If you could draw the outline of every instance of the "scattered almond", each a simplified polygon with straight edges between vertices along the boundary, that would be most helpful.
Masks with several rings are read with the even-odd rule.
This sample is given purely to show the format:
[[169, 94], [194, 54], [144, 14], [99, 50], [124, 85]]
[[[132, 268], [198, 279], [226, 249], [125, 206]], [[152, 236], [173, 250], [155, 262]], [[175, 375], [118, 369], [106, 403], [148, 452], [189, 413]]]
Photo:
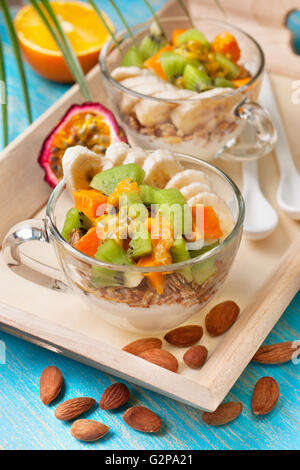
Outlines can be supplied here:
[[115, 383], [106, 388], [100, 400], [100, 408], [103, 410], [110, 410], [118, 408], [124, 405], [128, 401], [130, 393], [126, 385], [122, 383]]
[[202, 420], [207, 424], [213, 426], [217, 426], [226, 424], [232, 421], [238, 417], [242, 411], [243, 407], [242, 403], [238, 402], [227, 402], [219, 405], [219, 407], [213, 412], [204, 412], [202, 415]]
[[208, 352], [206, 347], [201, 345], [195, 345], [197, 346], [193, 346], [184, 353], [183, 359], [186, 365], [191, 368], [196, 369], [202, 367], [205, 362], [206, 361]]
[[159, 431], [161, 427], [161, 419], [154, 412], [147, 408], [142, 406], [137, 406], [129, 408], [124, 414], [123, 418], [126, 424], [132, 428], [138, 431], [150, 433], [154, 433]]
[[160, 339], [156, 338], [141, 338], [126, 345], [123, 349], [125, 351], [138, 356], [143, 352], [149, 349], [160, 349], [162, 346], [162, 342]]
[[95, 404], [95, 400], [93, 398], [85, 397], [79, 397], [77, 398], [69, 399], [62, 403], [56, 408], [55, 413], [55, 417], [60, 420], [67, 421], [75, 418], [82, 414], [91, 408]]
[[300, 345], [295, 342], [281, 342], [283, 343], [278, 343], [270, 345], [265, 345], [260, 347], [253, 357], [252, 361], [261, 363], [266, 364], [279, 364], [287, 362], [293, 359], [293, 355], [300, 354]]
[[167, 333], [164, 338], [167, 342], [175, 346], [182, 347], [187, 347], [191, 346], [200, 340], [203, 334], [203, 328], [198, 325], [187, 325], [172, 330]]
[[278, 401], [279, 395], [279, 388], [278, 384], [274, 378], [265, 376], [259, 379], [256, 384], [253, 392], [252, 403], [252, 410], [255, 415], [263, 415], [269, 413], [276, 405]]
[[177, 372], [178, 370], [178, 362], [176, 358], [172, 354], [167, 351], [159, 349], [149, 349], [140, 354], [139, 358], [140, 357], [152, 363], [169, 370], [173, 372]]
[[40, 398], [43, 404], [47, 405], [53, 401], [59, 394], [61, 390], [63, 382], [63, 378], [61, 372], [57, 367], [53, 366], [47, 366], [43, 371], [40, 378], [39, 387]]
[[237, 304], [233, 301], [225, 301], [218, 304], [210, 310], [205, 319], [205, 325], [208, 332], [212, 337], [217, 336], [222, 334], [229, 329], [236, 320], [239, 314], [240, 310]]
[[77, 439], [83, 441], [88, 442], [95, 441], [101, 438], [108, 432], [110, 428], [102, 423], [97, 421], [86, 419], [79, 419], [74, 422], [71, 427], [71, 435]]

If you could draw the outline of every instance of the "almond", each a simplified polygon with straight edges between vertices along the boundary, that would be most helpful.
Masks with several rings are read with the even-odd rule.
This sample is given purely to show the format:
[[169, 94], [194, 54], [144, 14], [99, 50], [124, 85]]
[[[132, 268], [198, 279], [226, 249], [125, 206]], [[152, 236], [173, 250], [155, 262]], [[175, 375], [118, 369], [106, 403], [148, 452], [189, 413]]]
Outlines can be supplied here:
[[122, 383], [115, 383], [106, 388], [100, 400], [100, 408], [103, 410], [110, 410], [118, 408], [124, 405], [128, 401], [130, 393], [126, 385]]
[[159, 349], [155, 349], [151, 349], [147, 350], [140, 354], [139, 358], [140, 357], [152, 363], [169, 370], [173, 372], [177, 372], [178, 370], [178, 362], [176, 358], [172, 354], [167, 351]]
[[132, 428], [138, 431], [150, 433], [154, 433], [159, 431], [161, 427], [161, 419], [154, 412], [147, 408], [142, 406], [137, 406], [129, 408], [124, 414], [123, 418], [126, 424]]
[[73, 419], [82, 414], [91, 408], [95, 404], [95, 400], [93, 398], [85, 397], [79, 397], [77, 398], [69, 399], [62, 403], [56, 408], [55, 412], [55, 416], [57, 419], [65, 421]]
[[200, 340], [203, 334], [203, 328], [198, 325], [187, 325], [172, 330], [167, 333], [164, 338], [167, 342], [175, 346], [182, 347], [186, 347], [190, 346], [194, 344]]
[[202, 415], [202, 420], [207, 424], [213, 426], [217, 426], [226, 424], [232, 421], [238, 417], [242, 411], [243, 407], [242, 403], [238, 402], [227, 402], [219, 405], [219, 407], [213, 412], [204, 412]]
[[229, 329], [236, 320], [239, 314], [240, 310], [237, 304], [233, 301], [225, 301], [218, 304], [210, 310], [205, 319], [205, 325], [207, 330], [210, 335], [214, 337], [222, 334]]
[[160, 339], [156, 338], [142, 338], [135, 341], [134, 341], [123, 347], [123, 350], [129, 353], [139, 356], [140, 354], [148, 349], [160, 349], [162, 346], [162, 342]]
[[40, 398], [43, 404], [47, 405], [53, 401], [59, 394], [61, 390], [63, 382], [62, 372], [57, 367], [53, 366], [47, 366], [43, 371], [40, 378], [39, 387]]
[[193, 346], [184, 353], [183, 359], [186, 365], [191, 368], [196, 369], [201, 367], [205, 362], [206, 361], [208, 352], [206, 347], [201, 345], [195, 345], [197, 346]]
[[279, 395], [279, 388], [278, 384], [274, 378], [265, 376], [259, 379], [256, 384], [253, 392], [252, 403], [252, 410], [255, 415], [263, 415], [269, 413], [276, 405], [278, 401]]
[[86, 419], [79, 419], [74, 422], [71, 427], [71, 435], [79, 440], [88, 442], [95, 441], [101, 438], [108, 432], [110, 428], [102, 423], [97, 421]]
[[261, 346], [255, 354], [252, 359], [252, 361], [261, 363], [266, 364], [280, 364], [292, 360], [293, 356], [300, 353], [300, 345], [295, 342], [283, 342], [274, 344]]

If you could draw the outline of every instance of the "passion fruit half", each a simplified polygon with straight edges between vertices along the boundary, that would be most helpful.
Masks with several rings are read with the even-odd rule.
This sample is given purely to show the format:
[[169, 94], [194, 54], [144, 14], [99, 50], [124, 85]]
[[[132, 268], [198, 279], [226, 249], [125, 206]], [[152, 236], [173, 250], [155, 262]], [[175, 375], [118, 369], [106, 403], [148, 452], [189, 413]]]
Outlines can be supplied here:
[[87, 102], [80, 105], [72, 105], [63, 117], [46, 138], [42, 146], [38, 159], [39, 163], [45, 171], [45, 181], [49, 183], [52, 187], [56, 186], [63, 176], [62, 163], [62, 159], [66, 149], [75, 145], [81, 145], [86, 147], [99, 155], [104, 155], [108, 146], [112, 143], [118, 141], [128, 142], [124, 132], [118, 125], [111, 111], [98, 103]]

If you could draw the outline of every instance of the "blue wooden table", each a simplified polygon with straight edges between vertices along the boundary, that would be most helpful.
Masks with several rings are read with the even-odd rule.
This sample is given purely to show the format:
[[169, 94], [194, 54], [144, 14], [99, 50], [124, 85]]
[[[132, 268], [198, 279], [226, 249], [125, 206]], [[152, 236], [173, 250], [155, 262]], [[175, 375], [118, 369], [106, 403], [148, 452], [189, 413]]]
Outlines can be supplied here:
[[[250, 363], [229, 394], [226, 400], [241, 400], [245, 406], [242, 414], [234, 423], [218, 428], [209, 427], [201, 421], [199, 411], [127, 383], [132, 393], [131, 404], [141, 404], [149, 407], [160, 415], [165, 425], [159, 435], [144, 435], [128, 428], [122, 421], [123, 409], [110, 413], [101, 411], [97, 406], [87, 417], [100, 420], [112, 427], [106, 437], [97, 443], [87, 444], [76, 441], [69, 433], [70, 425], [57, 421], [53, 415], [56, 404], [46, 407], [40, 402], [38, 392], [39, 377], [43, 369], [49, 365], [55, 365], [61, 369], [65, 379], [63, 394], [64, 400], [76, 396], [91, 396], [99, 400], [104, 388], [113, 382], [115, 378], [1, 332], [0, 334], [0, 449], [176, 449], [300, 449], [300, 392], [299, 380], [300, 364], [290, 363], [278, 366], [266, 366]], [[0, 11], [0, 30], [7, 59], [8, 90], [10, 110], [10, 139], [16, 137], [27, 125], [17, 73], [11, 50]], [[251, 412], [251, 401], [252, 391], [256, 381], [264, 375], [271, 375], [278, 381], [281, 393], [278, 405], [270, 414], [263, 417], [255, 417]], [[37, 76], [30, 68], [26, 67], [33, 107], [33, 114], [35, 119], [66, 91], [67, 86], [50, 83]], [[299, 339], [300, 292], [293, 300], [276, 326], [267, 339], [267, 343]], [[123, 11], [133, 24], [144, 20], [149, 16], [147, 10], [140, 0], [117, 0]], [[108, 3], [101, 0], [97, 2], [113, 19], [119, 28], [120, 24]], [[163, 4], [164, 0], [151, 0], [157, 9]]]

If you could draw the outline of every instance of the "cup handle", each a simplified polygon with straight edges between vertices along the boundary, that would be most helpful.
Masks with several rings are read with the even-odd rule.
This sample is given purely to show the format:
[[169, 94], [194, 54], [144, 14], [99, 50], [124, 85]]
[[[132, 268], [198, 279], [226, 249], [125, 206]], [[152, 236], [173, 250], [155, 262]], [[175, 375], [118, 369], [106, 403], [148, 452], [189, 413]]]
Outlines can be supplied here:
[[244, 130], [239, 138], [239, 143], [234, 139], [230, 140], [217, 154], [216, 156], [227, 160], [238, 161], [242, 161], [257, 160], [270, 152], [273, 148], [277, 139], [277, 134], [276, 129], [267, 110], [257, 103], [250, 101], [244, 101], [237, 106], [235, 110], [235, 115], [239, 118], [245, 120], [247, 123], [246, 129]]
[[49, 243], [49, 239], [46, 226], [47, 220], [38, 220], [32, 219], [26, 220], [16, 225], [9, 231], [4, 240], [2, 246], [2, 252], [6, 263], [9, 268], [17, 274], [26, 279], [39, 285], [58, 291], [65, 292], [71, 288], [66, 283], [62, 271], [54, 267], [49, 266], [21, 252], [20, 248], [24, 243], [36, 241]]

